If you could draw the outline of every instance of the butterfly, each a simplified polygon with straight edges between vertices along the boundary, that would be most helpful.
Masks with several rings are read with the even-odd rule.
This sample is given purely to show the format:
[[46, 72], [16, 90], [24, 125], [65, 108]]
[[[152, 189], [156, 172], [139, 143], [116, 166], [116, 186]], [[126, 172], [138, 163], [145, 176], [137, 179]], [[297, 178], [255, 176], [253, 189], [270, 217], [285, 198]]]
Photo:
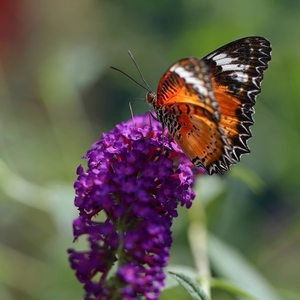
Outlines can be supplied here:
[[250, 152], [247, 141], [252, 135], [249, 127], [255, 123], [252, 117], [257, 96], [261, 90], [261, 83], [263, 79], [263, 72], [267, 69], [271, 56], [271, 45], [267, 39], [257, 36], [252, 36], [237, 40], [217, 49], [201, 59], [194, 57], [181, 59], [170, 66], [159, 81], [157, 93], [147, 91], [146, 100], [156, 113], [156, 118], [170, 133], [186, 155], [196, 167], [203, 167], [208, 174], [223, 173], [240, 160], [241, 155]]

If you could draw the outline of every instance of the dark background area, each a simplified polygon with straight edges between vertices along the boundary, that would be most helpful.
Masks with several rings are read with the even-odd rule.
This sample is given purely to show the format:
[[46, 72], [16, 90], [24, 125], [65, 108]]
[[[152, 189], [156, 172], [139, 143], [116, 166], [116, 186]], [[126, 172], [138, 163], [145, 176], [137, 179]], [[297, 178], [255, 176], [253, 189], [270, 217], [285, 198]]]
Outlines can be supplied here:
[[[139, 76], [126, 51], [131, 50], [150, 86], [155, 90], [161, 76], [172, 63], [181, 58], [189, 56], [202, 57], [218, 47], [239, 38], [252, 35], [260, 35], [269, 39], [273, 47], [272, 59], [262, 85], [262, 92], [257, 100], [253, 137], [250, 141], [251, 155], [243, 156], [241, 163], [223, 177], [204, 178], [199, 198], [210, 199], [205, 204], [208, 229], [241, 254], [284, 299], [300, 299], [300, 222], [299, 218], [300, 204], [300, 160], [299, 156], [300, 136], [300, 88], [300, 2], [289, 0], [218, 1], [199, 0], [146, 1], [46, 0], [0, 0], [0, 243], [0, 299], [82, 299], [83, 291], [68, 263], [66, 249], [73, 246], [71, 223], [78, 213], [73, 206], [74, 192], [72, 186], [76, 178], [75, 171], [82, 157], [95, 141], [117, 124], [130, 118], [128, 103], [132, 98], [145, 98], [145, 91], [121, 74], [110, 69], [110, 65], [120, 68], [138, 80]], [[189, 222], [186, 210], [181, 210], [174, 226], [174, 244], [170, 263], [194, 266], [186, 235]], [[146, 112], [149, 108], [145, 102], [133, 101], [133, 109], [136, 114]], [[236, 299], [216, 289], [213, 299]], [[224, 276], [215, 266], [212, 271], [215, 276]], [[209, 190], [220, 191], [211, 197], [205, 197]]]

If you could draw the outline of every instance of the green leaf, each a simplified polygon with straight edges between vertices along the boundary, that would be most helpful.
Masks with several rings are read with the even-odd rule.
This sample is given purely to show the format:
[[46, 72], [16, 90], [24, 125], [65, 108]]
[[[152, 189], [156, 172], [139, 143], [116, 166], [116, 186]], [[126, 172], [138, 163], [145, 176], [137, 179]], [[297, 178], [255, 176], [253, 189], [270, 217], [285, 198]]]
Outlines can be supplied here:
[[262, 300], [277, 300], [281, 299], [277, 292], [262, 274], [252, 265], [248, 262], [244, 256], [232, 247], [222, 242], [221, 240], [210, 234], [209, 236], [208, 251], [214, 270], [221, 276], [226, 278], [239, 287], [257, 299]]
[[165, 270], [165, 271], [167, 275], [165, 282], [164, 290], [172, 288], [176, 286], [179, 286], [179, 282], [176, 280], [175, 280], [173, 274], [172, 276], [168, 275], [172, 273], [178, 274], [176, 273], [183, 273], [188, 276], [194, 280], [197, 280], [199, 275], [197, 271], [198, 270], [193, 269], [193, 268], [182, 265], [169, 265]]
[[266, 186], [262, 179], [253, 171], [250, 169], [240, 167], [242, 166], [237, 166], [231, 170], [230, 175], [232, 177], [234, 177], [244, 182], [252, 191], [254, 193], [258, 195], [262, 193]]
[[197, 283], [191, 278], [188, 276], [181, 273], [169, 272], [179, 283], [181, 285], [182, 285], [194, 300], [209, 300], [208, 296], [207, 296]]
[[195, 194], [198, 196], [196, 197], [201, 199], [201, 201], [202, 205], [206, 206], [220, 197], [226, 190], [226, 186], [224, 180], [220, 177], [200, 176], [197, 180], [194, 186]]
[[232, 283], [226, 280], [220, 279], [211, 279], [210, 281], [212, 289], [213, 288], [217, 288], [226, 291], [231, 294], [234, 295], [243, 297], [243, 299], [254, 300], [258, 299], [254, 297], [248, 293], [247, 293], [243, 290]]

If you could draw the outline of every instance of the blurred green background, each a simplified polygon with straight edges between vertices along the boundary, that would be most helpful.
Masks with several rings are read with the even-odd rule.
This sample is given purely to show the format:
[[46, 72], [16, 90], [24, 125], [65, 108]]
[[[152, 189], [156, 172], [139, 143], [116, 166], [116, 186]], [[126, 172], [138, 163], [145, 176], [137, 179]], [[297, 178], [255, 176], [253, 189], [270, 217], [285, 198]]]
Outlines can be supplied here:
[[[117, 124], [130, 118], [128, 100], [145, 96], [145, 91], [122, 75], [110, 69], [110, 65], [120, 68], [139, 80], [137, 72], [127, 53], [130, 48], [153, 91], [164, 71], [175, 61], [186, 56], [203, 56], [220, 46], [244, 36], [259, 35], [269, 38], [273, 47], [273, 55], [262, 86], [262, 92], [257, 101], [253, 137], [250, 141], [251, 155], [243, 156], [241, 163], [223, 177], [203, 178], [199, 199], [204, 199], [208, 227], [211, 232], [251, 265], [282, 299], [300, 299], [300, 182], [300, 160], [299, 156], [300, 136], [300, 71], [300, 0], [234, 0], [230, 1], [202, 0], [145, 1], [57, 0], [0, 0], [0, 216], [0, 300], [23, 299], [82, 299], [84, 293], [68, 264], [66, 249], [73, 246], [71, 225], [78, 212], [73, 208], [75, 171], [82, 161], [81, 157], [100, 136]], [[187, 231], [189, 216], [185, 210], [180, 210], [180, 215], [174, 225], [174, 242], [170, 264], [182, 264], [193, 267], [194, 261], [188, 244]], [[223, 257], [224, 249], [213, 244], [213, 276], [227, 277], [216, 260]], [[135, 114], [146, 112], [149, 108], [145, 102], [137, 101], [132, 104]], [[213, 289], [213, 299], [238, 299], [219, 289]], [[247, 280], [247, 271], [239, 268], [240, 276]]]

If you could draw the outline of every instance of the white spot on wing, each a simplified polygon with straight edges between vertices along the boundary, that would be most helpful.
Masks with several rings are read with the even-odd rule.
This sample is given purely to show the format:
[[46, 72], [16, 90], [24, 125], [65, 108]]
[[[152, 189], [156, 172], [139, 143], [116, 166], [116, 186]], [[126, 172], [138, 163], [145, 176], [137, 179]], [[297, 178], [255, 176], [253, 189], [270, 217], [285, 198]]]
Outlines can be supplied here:
[[193, 73], [188, 71], [182, 67], [175, 64], [170, 69], [170, 71], [177, 73], [180, 77], [184, 79], [188, 84], [192, 84], [194, 89], [195, 89], [201, 94], [205, 96], [209, 95], [208, 94], [207, 88], [205, 86], [203, 81], [196, 77], [195, 76]]
[[222, 65], [222, 71], [244, 71], [246, 70], [251, 66], [247, 65], [231, 64], [230, 64], [228, 65]]
[[224, 58], [228, 55], [224, 53], [221, 53], [213, 57], [213, 60], [219, 60]]
[[216, 63], [218, 66], [223, 65], [227, 65], [232, 63], [233, 61], [233, 59], [229, 57], [226, 57], [226, 54], [225, 56], [224, 54], [225, 57], [217, 58], [217, 57], [221, 55], [216, 55], [218, 56], [213, 57], [213, 59]]
[[170, 71], [172, 72], [176, 72], [174, 71], [178, 68], [178, 64], [177, 63], [175, 64], [174, 65], [170, 67]]
[[247, 82], [249, 77], [246, 73], [240, 72], [234, 72], [232, 75], [233, 79], [238, 81], [241, 82]]

